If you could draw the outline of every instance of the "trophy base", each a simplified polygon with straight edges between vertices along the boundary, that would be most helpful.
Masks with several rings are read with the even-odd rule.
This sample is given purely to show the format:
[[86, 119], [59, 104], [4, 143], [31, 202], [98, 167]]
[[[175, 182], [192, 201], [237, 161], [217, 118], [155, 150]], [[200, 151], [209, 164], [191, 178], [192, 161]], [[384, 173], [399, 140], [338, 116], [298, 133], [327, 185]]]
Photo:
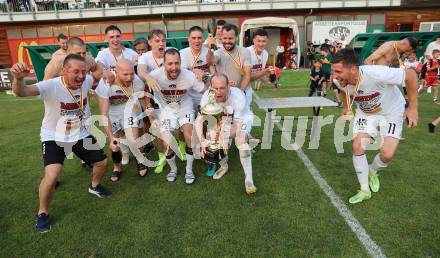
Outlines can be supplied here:
[[207, 148], [206, 151], [204, 158], [205, 161], [210, 164], [218, 164], [226, 155], [223, 149], [213, 150]]

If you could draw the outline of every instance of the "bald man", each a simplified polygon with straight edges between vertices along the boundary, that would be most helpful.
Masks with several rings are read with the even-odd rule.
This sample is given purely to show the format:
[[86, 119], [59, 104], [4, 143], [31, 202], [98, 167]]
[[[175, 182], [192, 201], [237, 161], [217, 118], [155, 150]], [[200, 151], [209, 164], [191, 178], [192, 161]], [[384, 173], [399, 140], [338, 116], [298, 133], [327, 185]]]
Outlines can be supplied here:
[[[247, 194], [253, 194], [258, 190], [254, 184], [252, 170], [252, 161], [251, 150], [249, 144], [249, 136], [253, 121], [253, 114], [246, 102], [246, 97], [243, 91], [236, 87], [231, 87], [227, 75], [220, 73], [215, 73], [211, 78], [210, 85], [210, 89], [203, 94], [200, 105], [201, 109], [209, 103], [209, 96], [211, 91], [215, 91], [215, 101], [224, 108], [225, 112], [222, 122], [221, 128], [219, 131], [221, 135], [218, 140], [222, 146], [224, 153], [228, 152], [229, 139], [234, 139], [236, 145], [239, 150], [240, 161], [244, 170], [245, 178], [245, 189]], [[207, 132], [205, 137], [203, 130], [203, 124], [206, 119], [204, 115], [199, 115], [196, 120], [195, 125], [195, 129], [202, 145], [201, 155], [204, 159], [206, 152], [206, 147], [209, 146], [212, 140], [208, 136], [217, 134], [217, 132]], [[228, 157], [226, 153], [219, 163], [220, 167], [214, 174], [213, 179], [220, 179], [228, 170]]]
[[131, 61], [124, 59], [120, 59], [116, 65], [115, 72], [115, 81], [109, 85], [105, 79], [101, 79], [96, 89], [98, 97], [100, 113], [102, 115], [105, 132], [109, 140], [109, 151], [114, 164], [111, 179], [114, 183], [121, 178], [121, 168], [122, 154], [120, 148], [121, 139], [125, 139], [127, 143], [135, 149], [134, 154], [138, 161], [137, 168], [139, 177], [144, 177], [147, 173], [147, 167], [142, 162], [143, 157], [138, 150], [136, 140], [140, 134], [140, 130], [143, 126], [141, 114], [143, 109], [146, 110], [146, 102], [144, 96], [145, 86], [142, 80], [135, 74], [134, 67]]
[[95, 80], [95, 81], [99, 81], [101, 78], [103, 70], [102, 65], [96, 62], [91, 56], [87, 54], [86, 45], [83, 40], [77, 37], [73, 37], [67, 41], [67, 54], [60, 53], [53, 56], [51, 60], [47, 65], [45, 69], [44, 76], [44, 80], [46, 80], [60, 76], [62, 69], [64, 60], [68, 54], [76, 54], [80, 55], [85, 58], [86, 64], [86, 73], [90, 73]]

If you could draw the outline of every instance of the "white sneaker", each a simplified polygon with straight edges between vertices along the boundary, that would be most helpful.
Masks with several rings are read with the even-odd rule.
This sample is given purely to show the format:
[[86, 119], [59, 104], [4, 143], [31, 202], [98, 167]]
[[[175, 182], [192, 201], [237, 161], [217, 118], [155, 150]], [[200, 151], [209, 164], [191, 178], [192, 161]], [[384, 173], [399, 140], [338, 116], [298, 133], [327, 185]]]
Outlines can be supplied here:
[[167, 181], [170, 182], [175, 182], [177, 177], [177, 171], [173, 171], [169, 172], [166, 178]]
[[228, 170], [228, 166], [221, 166], [215, 173], [213, 177], [213, 179], [217, 179], [216, 180], [221, 178]]
[[195, 180], [195, 176], [193, 172], [191, 171], [187, 172], [186, 171], [185, 178], [185, 182], [188, 186], [189, 185], [193, 184]]
[[123, 165], [127, 165], [129, 162], [129, 157], [130, 157], [129, 153], [122, 153], [122, 157], [121, 164]]

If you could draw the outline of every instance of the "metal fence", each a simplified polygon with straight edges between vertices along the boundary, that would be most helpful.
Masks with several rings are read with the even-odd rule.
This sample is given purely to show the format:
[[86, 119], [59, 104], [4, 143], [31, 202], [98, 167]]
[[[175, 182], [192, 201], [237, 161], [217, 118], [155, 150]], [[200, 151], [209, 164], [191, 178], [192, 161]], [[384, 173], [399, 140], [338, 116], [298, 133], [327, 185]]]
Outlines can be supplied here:
[[193, 4], [207, 4], [230, 3], [262, 2], [268, 2], [272, 0], [109, 0], [63, 1], [45, 0], [41, 1], [29, 0], [0, 0], [0, 12], [7, 13], [39, 12], [50, 11], [57, 11], [81, 9], [113, 8], [140, 6], [163, 5], [170, 5], [174, 4], [178, 5]]

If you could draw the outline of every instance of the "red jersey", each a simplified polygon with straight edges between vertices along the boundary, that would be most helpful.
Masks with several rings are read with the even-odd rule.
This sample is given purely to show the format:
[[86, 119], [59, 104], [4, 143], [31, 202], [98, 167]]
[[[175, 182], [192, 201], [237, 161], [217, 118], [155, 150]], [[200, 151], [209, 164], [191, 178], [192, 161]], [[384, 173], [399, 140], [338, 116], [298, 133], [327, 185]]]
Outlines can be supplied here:
[[[426, 74], [427, 77], [436, 77], [438, 76], [438, 72], [439, 62], [437, 59], [429, 59], [426, 65], [427, 69]], [[429, 69], [431, 68], [435, 68], [437, 69], [429, 70]]]

